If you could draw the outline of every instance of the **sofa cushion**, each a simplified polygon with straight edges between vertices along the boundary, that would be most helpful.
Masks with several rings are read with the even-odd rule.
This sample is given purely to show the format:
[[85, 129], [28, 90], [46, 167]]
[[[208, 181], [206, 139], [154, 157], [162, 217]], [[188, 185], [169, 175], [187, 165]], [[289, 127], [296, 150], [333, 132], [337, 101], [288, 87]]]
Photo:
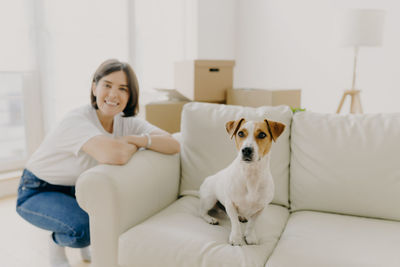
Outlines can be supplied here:
[[265, 266], [270, 267], [335, 267], [339, 266], [344, 267], [379, 267], [383, 266], [388, 267], [400, 267], [400, 222], [382, 220], [308, 211], [302, 211], [291, 214], [285, 230], [272, 255]]
[[145, 266], [150, 267], [169, 266], [173, 267], [188, 266], [220, 267], [225, 266], [233, 267], [238, 266], [264, 266], [267, 259], [275, 247], [289, 217], [288, 209], [277, 205], [270, 205], [266, 207], [256, 222], [255, 228], [259, 238], [259, 245], [231, 246], [228, 242], [230, 231], [230, 221], [223, 212], [217, 214], [221, 225], [211, 225], [205, 222], [198, 214], [199, 199], [191, 196], [181, 198], [159, 213], [121, 235], [119, 239], [119, 264], [124, 267], [131, 266]]
[[290, 197], [292, 210], [309, 210], [324, 211], [361, 216], [400, 220], [400, 114], [348, 115], [320, 114], [309, 112], [301, 112], [294, 115], [292, 125], [291, 140]]
[[239, 119], [243, 117], [249, 120], [261, 120], [268, 119], [281, 122], [286, 125], [286, 129], [273, 145], [271, 152], [271, 170], [275, 183], [275, 195], [273, 203], [288, 206], [288, 183], [290, 154], [289, 137], [292, 112], [288, 106], [282, 106], [274, 107], [266, 106], [257, 108], [192, 102], [185, 105], [182, 114], [181, 127], [182, 139], [181, 156], [182, 176], [180, 192], [181, 195], [188, 195], [194, 190], [198, 190], [201, 184], [206, 177], [213, 174], [229, 165], [237, 155], [236, 147], [233, 139], [230, 138], [225, 128], [226, 122]]

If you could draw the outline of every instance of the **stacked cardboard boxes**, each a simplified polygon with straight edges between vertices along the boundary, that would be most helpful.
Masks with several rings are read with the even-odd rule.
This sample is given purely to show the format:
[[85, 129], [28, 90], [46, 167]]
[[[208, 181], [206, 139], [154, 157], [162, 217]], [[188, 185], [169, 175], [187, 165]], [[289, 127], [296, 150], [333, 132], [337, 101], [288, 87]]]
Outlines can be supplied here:
[[145, 110], [146, 120], [152, 124], [172, 134], [180, 131], [181, 114], [184, 104], [185, 104], [191, 101], [179, 100], [168, 100], [155, 102], [150, 103], [145, 106]]
[[244, 106], [257, 107], [265, 105], [273, 106], [282, 105], [287, 105], [293, 108], [301, 108], [301, 89], [285, 90], [277, 90], [255, 89], [227, 89], [227, 97], [226, 104], [231, 105], [240, 105]]
[[175, 63], [175, 86], [178, 91], [187, 98], [192, 101], [216, 103], [224, 103], [226, 99], [226, 90], [233, 87], [233, 73], [234, 61], [228, 60], [192, 60], [190, 61], [184, 61]]
[[233, 87], [233, 73], [234, 61], [230, 60], [188, 60], [186, 61], [176, 62], [174, 67], [175, 73], [174, 79], [176, 91], [174, 94], [178, 93], [181, 95], [178, 100], [171, 100], [147, 104], [145, 108], [146, 112], [146, 120], [155, 125], [171, 133], [180, 132], [180, 116], [183, 105], [191, 101], [217, 103], [225, 104], [226, 100], [226, 91]]
[[301, 90], [273, 90], [251, 89], [233, 89], [233, 69], [235, 62], [231, 60], [190, 60], [175, 63], [175, 90], [169, 90], [174, 99], [146, 104], [145, 108], [146, 112], [146, 120], [162, 129], [172, 133], [179, 132], [180, 128], [181, 112], [184, 105], [191, 101], [215, 103], [256, 107], [266, 105], [288, 105], [294, 108], [301, 108]]

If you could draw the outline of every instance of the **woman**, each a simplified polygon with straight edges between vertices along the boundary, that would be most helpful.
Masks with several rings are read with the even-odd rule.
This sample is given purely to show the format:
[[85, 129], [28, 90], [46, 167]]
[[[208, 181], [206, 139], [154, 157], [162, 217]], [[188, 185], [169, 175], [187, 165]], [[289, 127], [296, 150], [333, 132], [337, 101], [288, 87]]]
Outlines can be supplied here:
[[48, 134], [38, 149], [29, 160], [23, 173], [18, 190], [17, 211], [21, 217], [37, 227], [51, 231], [50, 246], [50, 260], [51, 266], [69, 266], [65, 253], [64, 247], [81, 248], [81, 253], [84, 260], [91, 261], [88, 247], [90, 243], [89, 228], [89, 218], [86, 212], [80, 208], [75, 198], [75, 183], [80, 174], [86, 170], [98, 164], [107, 164], [120, 165], [125, 164], [138, 149], [150, 149], [161, 153], [172, 154], [179, 152], [179, 144], [171, 135], [143, 120], [135, 117], [138, 111], [138, 83], [135, 74], [130, 66], [117, 60], [108, 60], [99, 66], [93, 77], [91, 92], [91, 104], [72, 111]]

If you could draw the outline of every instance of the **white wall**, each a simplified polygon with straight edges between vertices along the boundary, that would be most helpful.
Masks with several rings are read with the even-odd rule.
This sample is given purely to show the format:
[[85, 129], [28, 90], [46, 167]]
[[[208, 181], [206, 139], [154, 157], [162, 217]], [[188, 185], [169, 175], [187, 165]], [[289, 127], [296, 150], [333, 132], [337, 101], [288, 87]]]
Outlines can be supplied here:
[[0, 31], [1, 35], [0, 52], [0, 71], [30, 71], [34, 68], [35, 62], [33, 41], [33, 37], [31, 33], [31, 13], [28, 4], [26, 0], [8, 0], [6, 1], [0, 1]]
[[39, 57], [38, 62], [41, 75], [41, 84], [43, 99], [44, 123], [46, 132], [64, 115], [74, 108], [90, 103], [90, 89], [92, 76], [99, 65], [105, 60], [111, 58], [116, 58], [123, 61], [128, 61], [129, 52], [127, 0], [110, 1], [106, 0], [96, 0], [84, 1], [76, 0], [64, 1], [40, 0], [35, 2], [35, 6]]
[[134, 4], [132, 16], [134, 17], [131, 26], [134, 28], [132, 40], [135, 48], [131, 57], [132, 66], [137, 74], [139, 80], [141, 109], [143, 109], [142, 104], [155, 100], [156, 95], [153, 88], [173, 88], [174, 85], [173, 80], [174, 75], [173, 70], [173, 63], [177, 60], [184, 58], [185, 52], [184, 48], [185, 38], [184, 34], [185, 30], [185, 9], [184, 0], [171, 0], [167, 1], [153, 0], [136, 0]]
[[197, 59], [207, 59], [230, 60], [235, 58], [235, 21], [236, 1], [230, 0], [198, 0], [197, 23], [198, 34], [197, 41], [197, 53], [194, 58]]
[[[376, 0], [361, 1], [351, 0], [305, 0], [301, 1], [291, 0], [238, 0], [237, 13], [236, 52], [236, 63], [234, 86], [271, 89], [292, 88], [302, 88], [302, 106], [312, 111], [333, 113], [336, 109], [343, 91], [351, 86], [353, 52], [351, 48], [345, 48], [337, 46], [337, 29], [335, 20], [339, 11], [344, 8], [377, 8], [387, 10], [383, 47], [377, 48], [360, 48], [357, 83], [362, 92], [361, 99], [365, 113], [382, 112], [399, 112], [398, 98], [400, 100], [400, 69], [398, 65], [400, 58], [400, 28], [395, 25], [400, 25], [400, 2], [393, 0], [380, 1]], [[348, 111], [349, 104], [347, 101], [345, 111]]]
[[[365, 113], [400, 111], [396, 100], [400, 98], [400, 69], [396, 66], [400, 55], [400, 30], [396, 25], [400, 25], [400, 3], [395, 0], [366, 0], [362, 1], [350, 0], [221, 0], [172, 0], [167, 2], [158, 0], [137, 1], [135, 2], [136, 40], [136, 56], [134, 60], [143, 91], [148, 93], [142, 98], [144, 103], [157, 99], [157, 94], [149, 93], [154, 87], [173, 88], [173, 62], [185, 59], [236, 59], [234, 87], [239, 88], [284, 89], [302, 89], [302, 106], [311, 111], [335, 113], [344, 90], [352, 86], [353, 50], [339, 46], [337, 37], [338, 25], [337, 18], [340, 11], [346, 8], [376, 8], [387, 10], [383, 46], [376, 48], [361, 47], [359, 54], [357, 84], [362, 91], [361, 98]], [[348, 112], [350, 102], [346, 101], [343, 112]]]
[[[38, 28], [40, 58], [46, 130], [65, 113], [77, 106], [88, 103], [90, 78], [98, 64], [105, 59], [112, 57], [129, 61], [137, 72], [141, 89], [141, 104], [158, 99], [152, 88], [174, 88], [174, 62], [186, 59], [236, 59], [234, 87], [239, 88], [247, 87], [252, 88], [279, 89], [302, 88], [302, 106], [310, 110], [321, 112], [335, 112], [343, 90], [351, 86], [353, 50], [336, 46], [335, 33], [335, 16], [340, 8], [380, 8], [387, 11], [383, 48], [361, 48], [359, 56], [358, 84], [362, 91], [361, 99], [365, 112], [387, 112], [400, 111], [397, 101], [400, 97], [400, 68], [396, 66], [400, 56], [400, 28], [400, 3], [395, 0], [302, 0], [155, 0], [81, 1], [77, 0], [54, 3], [50, 0], [41, 0]], [[346, 103], [346, 111], [350, 103]]]
[[131, 57], [133, 67], [137, 73], [141, 90], [140, 99], [142, 105], [163, 98], [155, 92], [153, 88], [164, 88], [169, 89], [174, 88], [174, 62], [183, 60], [200, 59], [234, 59], [235, 54], [234, 47], [234, 25], [236, 1], [228, 0], [171, 0], [167, 1], [159, 0], [136, 0], [132, 9], [134, 18], [130, 25], [134, 28], [132, 35], [133, 44], [135, 48]]

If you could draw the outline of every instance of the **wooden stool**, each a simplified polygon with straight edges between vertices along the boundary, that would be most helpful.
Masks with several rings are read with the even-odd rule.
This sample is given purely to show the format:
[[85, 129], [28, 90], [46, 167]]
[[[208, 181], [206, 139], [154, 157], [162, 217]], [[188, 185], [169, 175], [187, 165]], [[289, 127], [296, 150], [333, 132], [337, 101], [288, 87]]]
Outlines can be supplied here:
[[338, 113], [339, 114], [344, 103], [346, 96], [348, 96], [349, 95], [351, 99], [350, 109], [350, 113], [354, 114], [355, 113], [363, 113], [360, 97], [360, 90], [356, 90], [352, 89], [353, 90], [345, 90], [340, 102], [339, 106], [336, 113]]

